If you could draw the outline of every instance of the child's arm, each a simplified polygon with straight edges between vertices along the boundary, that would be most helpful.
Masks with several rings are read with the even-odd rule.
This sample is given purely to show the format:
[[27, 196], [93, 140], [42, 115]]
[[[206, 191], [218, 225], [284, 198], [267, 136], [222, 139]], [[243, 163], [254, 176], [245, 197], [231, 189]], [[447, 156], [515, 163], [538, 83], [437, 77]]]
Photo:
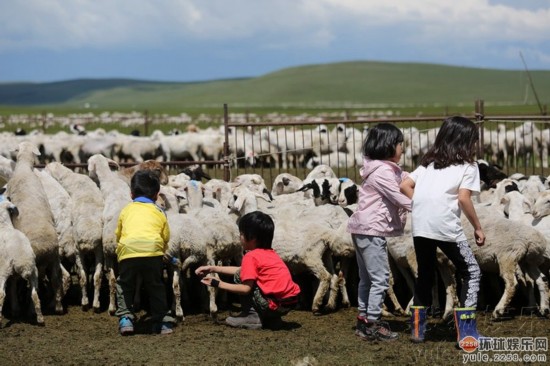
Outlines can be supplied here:
[[199, 276], [203, 277], [210, 273], [215, 273], [227, 275], [234, 275], [236, 272], [240, 267], [236, 266], [210, 266], [206, 265], [208, 266], [201, 266], [196, 269], [195, 273]]
[[228, 283], [217, 279], [213, 277], [208, 276], [201, 279], [202, 283], [208, 286], [216, 287], [220, 289], [235, 293], [241, 295], [245, 295], [249, 293], [254, 285], [254, 280], [249, 280], [245, 281], [241, 284]]
[[404, 179], [400, 185], [400, 191], [410, 199], [412, 199], [414, 193], [415, 181], [408, 177]]
[[485, 235], [481, 227], [481, 224], [478, 218], [473, 204], [471, 198], [471, 191], [468, 189], [459, 189], [458, 196], [458, 202], [460, 207], [471, 224], [474, 229], [474, 234], [477, 246], [483, 246], [485, 241]]

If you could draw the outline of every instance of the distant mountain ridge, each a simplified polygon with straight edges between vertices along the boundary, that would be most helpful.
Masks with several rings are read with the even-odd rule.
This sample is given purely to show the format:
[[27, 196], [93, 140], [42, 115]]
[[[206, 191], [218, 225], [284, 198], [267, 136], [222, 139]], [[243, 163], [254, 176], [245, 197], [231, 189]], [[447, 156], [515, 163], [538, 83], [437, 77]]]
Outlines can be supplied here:
[[[478, 98], [497, 103], [520, 103], [533, 102], [534, 97], [525, 71], [470, 68], [432, 64], [356, 61], [294, 67], [281, 70], [258, 77], [198, 82], [166, 82], [124, 79], [82, 79], [45, 83], [0, 83], [0, 106], [57, 106], [72, 107], [89, 104], [104, 108], [146, 108], [203, 107], [227, 103], [244, 106], [269, 106], [362, 105], [382, 103], [391, 104], [431, 104], [456, 105], [462, 103], [469, 103]], [[550, 71], [536, 70], [530, 73], [542, 104], [550, 103]]]

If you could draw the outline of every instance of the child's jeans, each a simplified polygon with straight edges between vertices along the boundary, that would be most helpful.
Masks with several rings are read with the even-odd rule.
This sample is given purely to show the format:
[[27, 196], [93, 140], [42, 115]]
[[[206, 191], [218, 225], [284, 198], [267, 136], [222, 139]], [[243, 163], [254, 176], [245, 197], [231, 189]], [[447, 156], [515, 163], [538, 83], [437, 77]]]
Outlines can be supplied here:
[[390, 273], [387, 250], [387, 243], [385, 237], [356, 234], [352, 234], [352, 238], [355, 246], [360, 279], [358, 289], [358, 307], [359, 315], [364, 316], [370, 321], [376, 321], [381, 318], [382, 308], [389, 285], [389, 277]]

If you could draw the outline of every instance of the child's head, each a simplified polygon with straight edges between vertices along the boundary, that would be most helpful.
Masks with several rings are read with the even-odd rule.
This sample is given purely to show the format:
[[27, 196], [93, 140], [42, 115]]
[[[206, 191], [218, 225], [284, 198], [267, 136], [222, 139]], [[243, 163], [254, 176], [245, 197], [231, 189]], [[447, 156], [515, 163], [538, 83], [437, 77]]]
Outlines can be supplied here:
[[132, 176], [131, 183], [131, 190], [132, 198], [142, 197], [146, 197], [154, 201], [155, 201], [160, 190], [160, 183], [158, 178], [153, 171], [147, 170], [139, 170]]
[[468, 163], [473, 163], [474, 161], [476, 144], [479, 139], [479, 131], [477, 126], [470, 120], [464, 117], [454, 116], [446, 119], [440, 129], [436, 137], [434, 144], [425, 155], [422, 160], [422, 165], [427, 166], [433, 162], [436, 169], [441, 169], [452, 165]]
[[244, 239], [248, 241], [252, 240], [256, 240], [256, 248], [271, 249], [274, 232], [274, 222], [270, 216], [260, 211], [255, 211], [244, 215], [241, 218], [238, 225], [240, 233], [244, 236]]
[[397, 145], [404, 141], [403, 133], [395, 125], [388, 123], [381, 123], [369, 129], [367, 136], [363, 145], [363, 155], [374, 160], [392, 160], [396, 155]]

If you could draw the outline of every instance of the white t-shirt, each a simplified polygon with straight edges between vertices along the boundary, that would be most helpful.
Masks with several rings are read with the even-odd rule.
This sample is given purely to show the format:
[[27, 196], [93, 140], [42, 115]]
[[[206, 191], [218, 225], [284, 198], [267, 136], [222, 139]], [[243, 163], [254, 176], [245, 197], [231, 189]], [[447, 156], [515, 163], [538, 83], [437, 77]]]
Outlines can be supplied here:
[[461, 188], [467, 189], [478, 195], [480, 189], [480, 179], [478, 167], [474, 164], [453, 165], [443, 169], [435, 170], [432, 163], [427, 167], [420, 166], [407, 177], [415, 181], [415, 186], [412, 201], [412, 235], [448, 242], [457, 242], [467, 240], [464, 234], [460, 218], [461, 210], [458, 204], [458, 193]]

